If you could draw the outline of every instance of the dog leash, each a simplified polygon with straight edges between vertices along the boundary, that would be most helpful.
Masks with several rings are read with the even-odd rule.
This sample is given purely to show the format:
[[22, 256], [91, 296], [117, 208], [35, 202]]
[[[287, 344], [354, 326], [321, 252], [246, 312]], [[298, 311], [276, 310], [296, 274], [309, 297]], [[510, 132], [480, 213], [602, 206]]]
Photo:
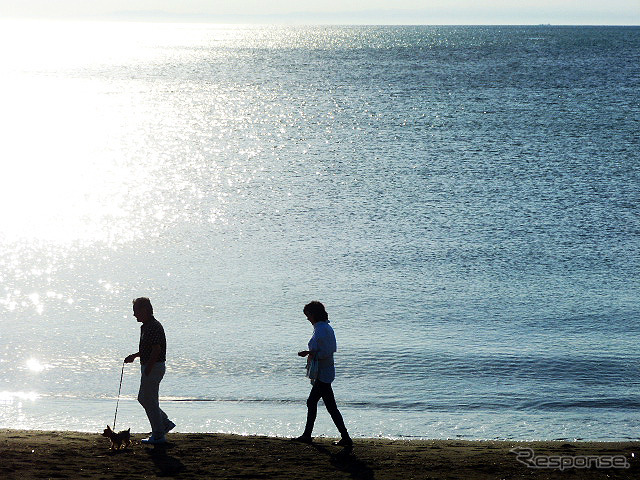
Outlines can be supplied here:
[[122, 366], [120, 382], [116, 407], [114, 418], [113, 426], [113, 430], [115, 433], [116, 427], [116, 419], [118, 410], [119, 400], [122, 385], [125, 362], [123, 362]]

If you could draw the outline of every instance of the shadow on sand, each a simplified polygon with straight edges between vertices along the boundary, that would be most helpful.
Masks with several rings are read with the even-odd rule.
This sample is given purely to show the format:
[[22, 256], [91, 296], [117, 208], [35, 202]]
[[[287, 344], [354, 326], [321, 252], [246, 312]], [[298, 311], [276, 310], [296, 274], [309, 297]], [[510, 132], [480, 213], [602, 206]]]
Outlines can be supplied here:
[[356, 455], [353, 452], [353, 446], [349, 447], [345, 447], [336, 453], [323, 446], [315, 443], [311, 445], [319, 452], [329, 457], [330, 462], [336, 469], [350, 474], [353, 479], [360, 480], [374, 480], [374, 471], [364, 462], [358, 459]]
[[152, 447], [145, 448], [146, 453], [149, 455], [156, 467], [156, 474], [160, 477], [168, 477], [175, 476], [185, 471], [186, 468], [182, 462], [178, 459], [169, 455], [168, 452], [174, 445], [170, 443], [167, 443], [162, 445], [155, 445]]

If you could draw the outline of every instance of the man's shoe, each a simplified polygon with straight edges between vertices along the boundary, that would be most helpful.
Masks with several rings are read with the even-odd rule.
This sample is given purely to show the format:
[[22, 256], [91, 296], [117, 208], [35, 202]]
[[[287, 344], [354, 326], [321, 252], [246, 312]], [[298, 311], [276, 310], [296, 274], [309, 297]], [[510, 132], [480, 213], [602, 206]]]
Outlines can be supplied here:
[[152, 434], [151, 436], [145, 439], [141, 440], [141, 443], [146, 444], [154, 445], [163, 444], [167, 444], [166, 439], [164, 435], [160, 437], [156, 437]]
[[176, 425], [172, 421], [168, 421], [166, 425], [165, 426], [165, 434], [169, 433]]
[[312, 442], [312, 437], [304, 435], [301, 435], [301, 436], [294, 438], [291, 440], [298, 442], [307, 444], [311, 444]]
[[347, 437], [346, 438], [342, 438], [341, 440], [333, 442], [333, 445], [347, 447], [353, 446], [353, 442], [351, 438]]

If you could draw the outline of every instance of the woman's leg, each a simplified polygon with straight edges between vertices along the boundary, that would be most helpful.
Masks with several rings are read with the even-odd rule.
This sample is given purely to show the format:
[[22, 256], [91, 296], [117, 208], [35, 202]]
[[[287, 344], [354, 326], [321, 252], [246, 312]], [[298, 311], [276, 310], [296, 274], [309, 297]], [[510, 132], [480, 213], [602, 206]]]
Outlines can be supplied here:
[[306, 426], [302, 437], [311, 437], [314, 425], [315, 420], [317, 415], [317, 404], [321, 397], [322, 397], [322, 393], [320, 385], [323, 382], [315, 381], [307, 400], [307, 407], [308, 409]]
[[325, 406], [338, 430], [343, 438], [349, 438], [349, 436], [342, 416], [338, 409], [332, 389], [331, 384], [322, 382], [315, 382], [317, 383], [321, 383], [321, 393]]

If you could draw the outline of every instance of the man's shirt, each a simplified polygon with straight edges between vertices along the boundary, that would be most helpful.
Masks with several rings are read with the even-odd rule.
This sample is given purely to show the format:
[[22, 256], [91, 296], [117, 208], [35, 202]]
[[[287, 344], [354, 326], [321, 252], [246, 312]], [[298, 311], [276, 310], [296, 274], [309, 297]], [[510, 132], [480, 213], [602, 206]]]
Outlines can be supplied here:
[[162, 362], [166, 361], [166, 339], [163, 327], [154, 317], [153, 319], [144, 324], [141, 325], [139, 348], [140, 360], [142, 365], [146, 364], [150, 358], [153, 345], [160, 345], [161, 349], [157, 361]]

